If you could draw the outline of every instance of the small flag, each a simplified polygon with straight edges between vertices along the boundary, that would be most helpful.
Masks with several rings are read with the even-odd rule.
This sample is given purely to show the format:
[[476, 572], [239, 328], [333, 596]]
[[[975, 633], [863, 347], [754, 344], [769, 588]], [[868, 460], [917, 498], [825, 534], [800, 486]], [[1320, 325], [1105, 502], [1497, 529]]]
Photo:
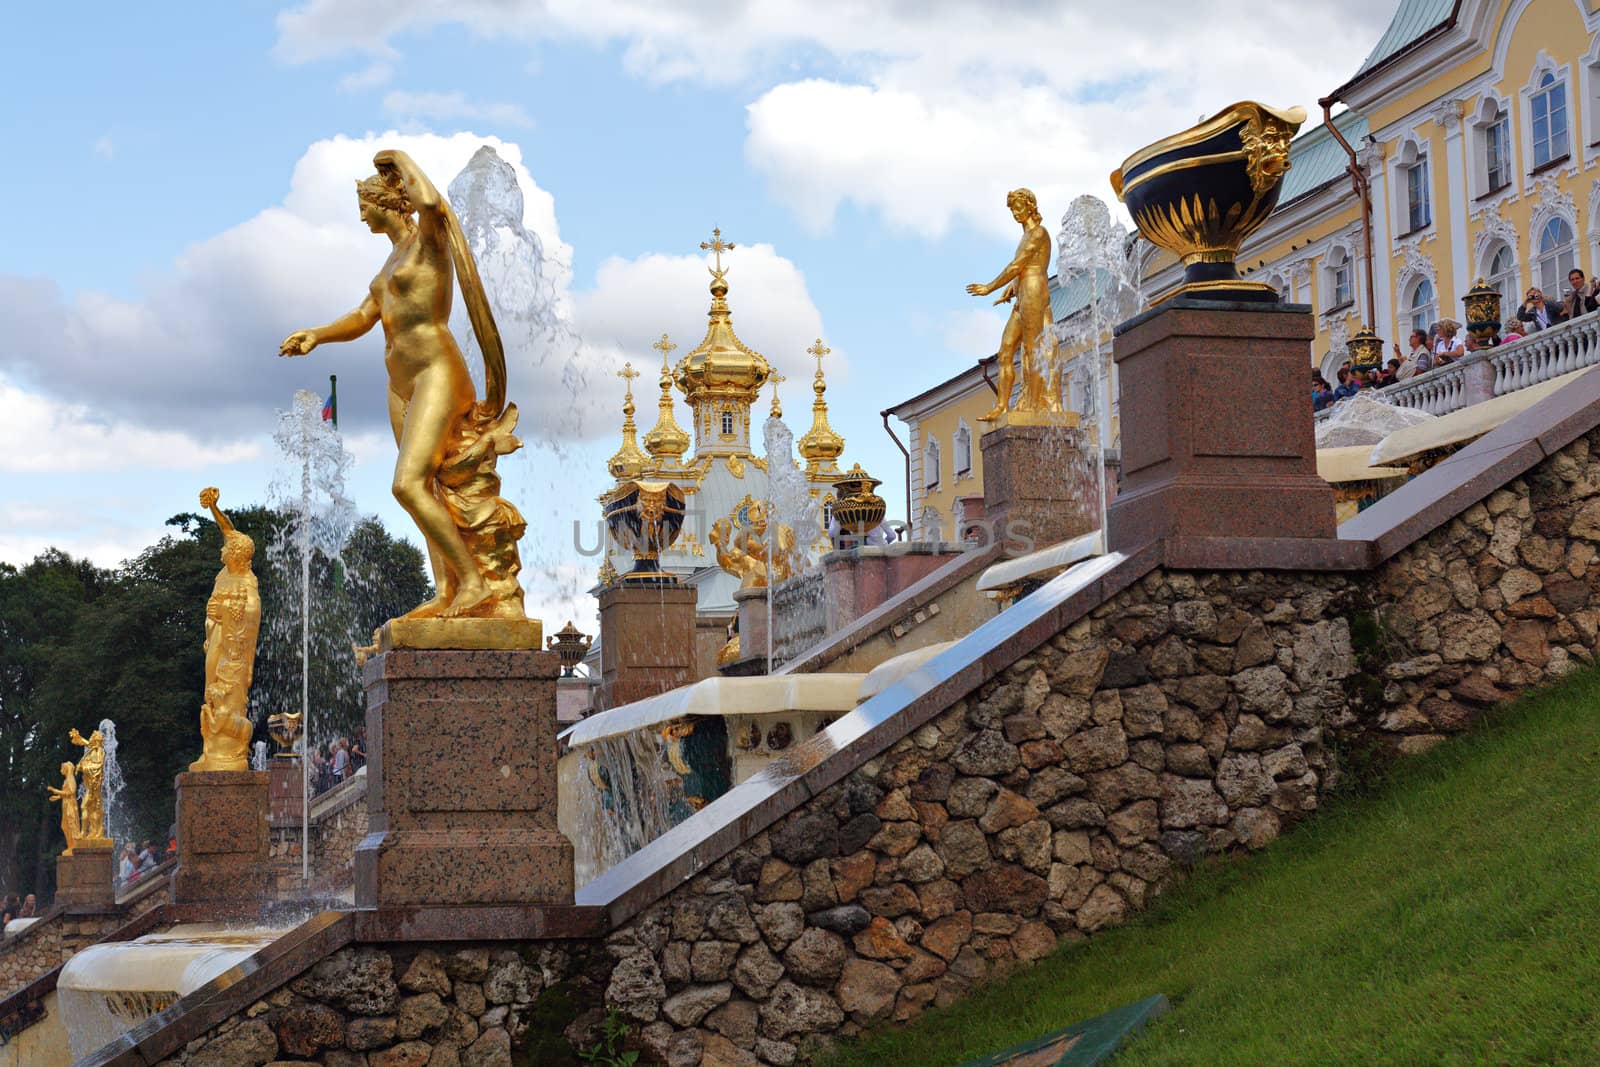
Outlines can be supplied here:
[[323, 421], [332, 421], [334, 414], [334, 400], [331, 395], [325, 403], [322, 409], [321, 416]]
[[331, 421], [336, 431], [338, 427], [337, 400], [337, 375], [330, 375], [330, 392], [322, 411], [322, 421]]

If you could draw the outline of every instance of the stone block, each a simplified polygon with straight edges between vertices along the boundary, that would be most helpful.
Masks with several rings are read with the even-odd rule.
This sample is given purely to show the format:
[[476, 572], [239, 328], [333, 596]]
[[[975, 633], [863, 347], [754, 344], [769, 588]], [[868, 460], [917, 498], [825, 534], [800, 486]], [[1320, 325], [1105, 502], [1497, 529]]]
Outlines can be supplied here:
[[176, 776], [178, 856], [173, 878], [173, 898], [176, 903], [246, 904], [267, 901], [273, 894], [269, 822], [269, 772], [248, 771], [183, 772]]
[[102, 843], [80, 841], [71, 855], [57, 856], [56, 903], [70, 913], [103, 912], [115, 910], [113, 843], [108, 840]]

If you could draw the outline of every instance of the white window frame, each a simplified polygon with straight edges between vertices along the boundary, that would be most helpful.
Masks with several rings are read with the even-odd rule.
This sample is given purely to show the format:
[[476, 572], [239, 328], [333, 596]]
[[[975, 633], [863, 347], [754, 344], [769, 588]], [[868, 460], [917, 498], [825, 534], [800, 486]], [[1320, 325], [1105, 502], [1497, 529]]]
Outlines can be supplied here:
[[[1334, 244], [1323, 259], [1323, 314], [1332, 313], [1352, 306], [1355, 298], [1357, 279], [1356, 263], [1348, 249], [1341, 244]], [[1342, 299], [1338, 290], [1337, 279], [1342, 268], [1347, 275], [1347, 290]]]
[[730, 410], [724, 410], [720, 412], [720, 433], [725, 436], [732, 436], [736, 435], [734, 413]]
[[[1513, 316], [1521, 302], [1521, 296], [1526, 290], [1522, 287], [1520, 273], [1520, 262], [1517, 249], [1507, 241], [1495, 241], [1485, 252], [1478, 274], [1485, 279], [1486, 284], [1498, 289], [1502, 295], [1501, 318], [1503, 322]], [[1509, 271], [1497, 273], [1494, 269], [1497, 258], [1503, 254], [1509, 255], [1510, 261]]]
[[[1576, 226], [1570, 220], [1556, 213], [1544, 220], [1532, 238], [1533, 283], [1544, 293], [1547, 303], [1559, 303], [1566, 286], [1567, 273], [1579, 266]], [[1565, 227], [1568, 238], [1565, 244], [1547, 248], [1545, 241], [1552, 227], [1559, 226]]]
[[[1522, 120], [1521, 144], [1523, 153], [1521, 174], [1533, 178], [1547, 170], [1556, 171], [1575, 166], [1582, 155], [1573, 148], [1581, 143], [1576, 125], [1577, 111], [1575, 105], [1570, 64], [1558, 64], [1545, 52], [1540, 50], [1527, 83], [1520, 89]], [[1534, 102], [1536, 97], [1549, 91], [1559, 85], [1564, 95], [1564, 121], [1561, 126], [1566, 140], [1566, 153], [1553, 153], [1551, 159], [1541, 163], [1537, 160], [1534, 124]], [[1544, 83], [1548, 75], [1553, 80], [1549, 86]], [[1552, 160], [1561, 160], [1559, 165], [1551, 166]]]
[[964, 419], [960, 419], [953, 439], [954, 451], [953, 456], [954, 478], [972, 477], [972, 434]]
[[[1408, 134], [1402, 139], [1394, 157], [1391, 173], [1393, 196], [1393, 219], [1394, 233], [1402, 238], [1428, 233], [1434, 228], [1435, 214], [1432, 209], [1432, 196], [1429, 140], [1414, 134]], [[1427, 217], [1420, 226], [1412, 227], [1412, 204], [1410, 196], [1410, 183], [1414, 172], [1420, 176], [1422, 207]]]
[[[931, 437], [924, 448], [922, 477], [925, 492], [930, 492], [938, 488], [941, 484], [942, 477], [940, 448], [937, 439]], [[930, 481], [929, 475], [930, 469], [933, 475]]]
[[[1483, 209], [1502, 195], [1510, 194], [1518, 184], [1518, 167], [1513, 110], [1508, 102], [1490, 89], [1479, 100], [1470, 123], [1472, 131], [1472, 162], [1468, 182], [1473, 212]], [[1490, 181], [1490, 142], [1493, 129], [1504, 126], [1503, 183], [1495, 187]]]
[[[1405, 325], [1407, 334], [1418, 329], [1425, 331], [1439, 319], [1439, 305], [1437, 285], [1432, 278], [1422, 275], [1413, 279], [1406, 287], [1404, 305]], [[1426, 286], [1428, 299], [1419, 304], [1418, 299], [1422, 294], [1423, 286]]]

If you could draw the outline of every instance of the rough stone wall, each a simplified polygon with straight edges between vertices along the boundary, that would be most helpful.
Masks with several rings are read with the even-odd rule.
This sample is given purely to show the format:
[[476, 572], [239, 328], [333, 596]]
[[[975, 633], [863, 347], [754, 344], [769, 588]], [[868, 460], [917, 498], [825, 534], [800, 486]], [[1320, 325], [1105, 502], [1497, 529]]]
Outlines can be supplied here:
[[[319, 892], [335, 893], [353, 886], [353, 851], [367, 833], [368, 819], [365, 786], [348, 802], [314, 820], [312, 827], [312, 888]], [[298, 826], [276, 827], [272, 830], [270, 851], [278, 893], [282, 897], [297, 895], [301, 889], [301, 834]]]
[[85, 946], [98, 940], [126, 922], [130, 916], [114, 915], [94, 915], [76, 916], [58, 913], [12, 938], [0, 943], [0, 1000], [10, 995], [65, 962]]
[[[414, 982], [375, 1002], [335, 996], [305, 977], [231, 1021], [240, 1037], [218, 1033], [186, 1054], [188, 1064], [267, 1062], [219, 1043], [254, 1041], [259, 1052], [290, 1053], [273, 1020], [313, 1000], [330, 1010], [314, 1013], [344, 1044], [315, 1058], [333, 1064], [453, 1064], [511, 1063], [509, 1047], [531, 1041], [517, 1008], [565, 978], [580, 1012], [566, 1031], [581, 1040], [603, 1008], [621, 1013], [652, 1058], [676, 1067], [793, 1064], [866, 1026], [906, 1020], [1135, 913], [1204, 852], [1261, 847], [1314, 809], [1339, 776], [1335, 750], [1418, 753], [1463, 729], [1495, 704], [1592, 660], [1600, 625], [1600, 430], [1470, 508], [1369, 574], [1151, 573], [810, 802], [784, 817], [595, 945], [491, 947], [487, 959], [508, 966], [520, 958], [531, 990], [478, 1013], [468, 977], [465, 1006]], [[393, 974], [412, 968], [398, 948], [346, 950], [383, 956]], [[353, 969], [338, 955], [317, 968]]]

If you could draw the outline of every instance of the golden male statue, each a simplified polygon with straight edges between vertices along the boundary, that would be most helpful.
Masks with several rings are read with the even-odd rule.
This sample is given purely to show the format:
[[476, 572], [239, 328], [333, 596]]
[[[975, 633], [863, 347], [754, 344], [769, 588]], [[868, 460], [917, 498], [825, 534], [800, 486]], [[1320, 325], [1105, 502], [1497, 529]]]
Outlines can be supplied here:
[[241, 771], [249, 769], [249, 748], [254, 731], [248, 713], [248, 701], [261, 619], [261, 603], [257, 580], [251, 569], [254, 549], [253, 539], [234, 528], [227, 515], [218, 508], [219, 490], [211, 486], [201, 491], [200, 504], [211, 511], [223, 536], [221, 554], [222, 564], [206, 607], [204, 697], [201, 713], [202, 756], [190, 765], [190, 771]]
[[77, 766], [77, 772], [83, 787], [77, 842], [104, 844], [109, 841], [105, 831], [105, 817], [103, 803], [104, 759], [103, 734], [97, 728], [87, 740], [74, 727], [69, 734], [70, 742], [86, 749]]
[[[740, 578], [742, 588], [761, 588], [768, 584], [770, 555], [770, 574], [773, 582], [785, 581], [794, 575], [795, 534], [789, 526], [769, 522], [765, 503], [747, 498], [736, 507], [731, 517], [715, 520], [709, 534], [719, 565], [723, 570]], [[776, 527], [777, 553], [773, 554], [768, 530]]]
[[[995, 303], [1013, 302], [998, 354], [999, 377], [995, 407], [978, 418], [992, 423], [1010, 410], [1020, 412], [1061, 412], [1059, 371], [1049, 298], [1050, 236], [1043, 226], [1035, 195], [1025, 187], [1008, 192], [1006, 202], [1014, 218], [1024, 231], [1012, 261], [989, 283], [967, 285], [967, 293], [984, 297], [1005, 285], [1005, 290]], [[1010, 406], [1015, 381], [1017, 356], [1021, 355], [1022, 389], [1014, 410]]]
[[[385, 339], [385, 362], [389, 377], [388, 411], [399, 454], [393, 477], [393, 495], [416, 523], [428, 547], [436, 596], [404, 617], [524, 619], [517, 544], [526, 524], [513, 505], [501, 498], [495, 458], [521, 447], [515, 435], [516, 407], [505, 402], [505, 359], [500, 337], [466, 240], [447, 200], [405, 152], [384, 149], [373, 158], [378, 173], [356, 184], [361, 219], [372, 231], [388, 237], [394, 248], [357, 309], [326, 325], [293, 333], [280, 345], [280, 356], [300, 356], [321, 344], [354, 340], [381, 322]], [[486, 400], [479, 403], [463, 356], [447, 325], [457, 276], [485, 363]]]

